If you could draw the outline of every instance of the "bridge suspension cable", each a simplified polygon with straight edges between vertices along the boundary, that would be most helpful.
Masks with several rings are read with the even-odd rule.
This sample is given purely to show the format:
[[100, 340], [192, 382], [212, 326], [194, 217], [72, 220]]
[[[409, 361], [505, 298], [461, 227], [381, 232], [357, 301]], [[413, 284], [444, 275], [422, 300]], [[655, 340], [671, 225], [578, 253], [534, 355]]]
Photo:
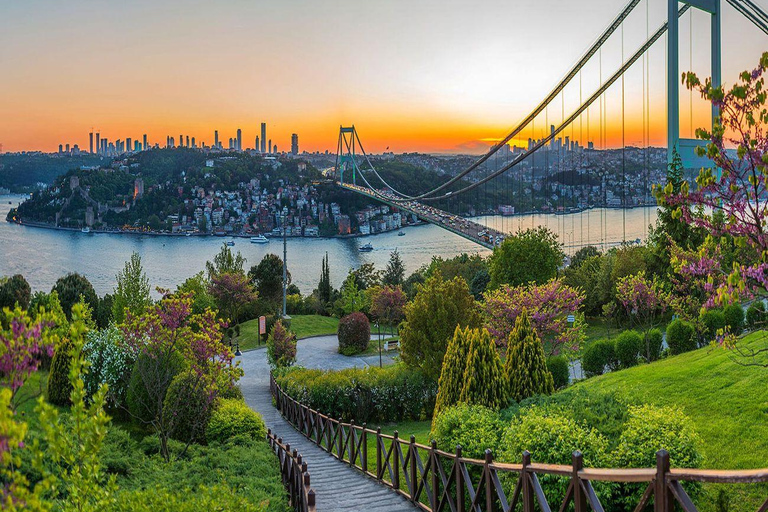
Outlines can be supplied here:
[[[420, 201], [434, 201], [446, 199], [474, 189], [501, 175], [517, 165], [551, 141], [576, 119], [614, 83], [652, 46], [665, 34], [669, 24], [665, 22], [637, 52], [628, 60], [596, 91], [575, 111], [556, 128], [527, 151], [519, 155], [509, 163], [489, 175], [458, 190], [449, 192], [440, 196], [426, 197], [417, 196]], [[678, 10], [678, 16], [682, 16], [691, 6], [686, 4]], [[401, 202], [406, 202], [417, 198], [395, 199], [390, 200]]]
[[[642, 0], [631, 0], [622, 11], [565, 76], [538, 106], [509, 133], [486, 153], [467, 168], [446, 182], [433, 189], [418, 195], [412, 196], [402, 193], [387, 184], [394, 193], [408, 199], [417, 200], [434, 194], [452, 185], [480, 166], [517, 135], [527, 126], [548, 106], [579, 73], [588, 62], [598, 51], [614, 32], [619, 29], [624, 21]], [[373, 168], [374, 173], [381, 179], [377, 171]]]
[[762, 31], [768, 35], [768, 14], [753, 2], [750, 0], [726, 0], [731, 6], [743, 15]]

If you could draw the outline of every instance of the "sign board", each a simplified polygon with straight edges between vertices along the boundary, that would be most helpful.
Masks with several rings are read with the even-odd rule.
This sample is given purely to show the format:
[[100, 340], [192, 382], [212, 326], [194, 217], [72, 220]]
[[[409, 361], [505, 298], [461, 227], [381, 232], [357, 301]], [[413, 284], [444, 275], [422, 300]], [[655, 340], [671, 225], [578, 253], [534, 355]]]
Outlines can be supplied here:
[[260, 316], [259, 319], [259, 334], [263, 335], [266, 334], [266, 317], [264, 316]]
[[567, 322], [570, 323], [574, 323], [575, 321], [575, 316], [573, 315], [568, 315], [567, 318]]

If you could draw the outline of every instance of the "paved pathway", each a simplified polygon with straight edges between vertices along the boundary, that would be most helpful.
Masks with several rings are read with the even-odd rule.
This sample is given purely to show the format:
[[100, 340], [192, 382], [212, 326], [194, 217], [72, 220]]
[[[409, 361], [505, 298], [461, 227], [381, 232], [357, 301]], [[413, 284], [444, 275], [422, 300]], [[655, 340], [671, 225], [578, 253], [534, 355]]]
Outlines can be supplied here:
[[[354, 367], [379, 366], [379, 354], [360, 356], [345, 356], [338, 353], [338, 339], [336, 335], [328, 335], [302, 339], [297, 342], [297, 364], [307, 368], [315, 368], [327, 370], [336, 370]], [[382, 341], [382, 361], [385, 366], [392, 363], [398, 352], [397, 350], [383, 351], [384, 344]], [[373, 335], [371, 345], [374, 346], [377, 342], [377, 337]]]
[[[295, 430], [279, 413], [273, 406], [269, 389], [269, 367], [266, 360], [266, 350], [260, 349], [244, 353], [240, 358], [245, 375], [239, 382], [247, 404], [261, 414], [269, 428], [299, 452], [307, 463], [311, 479], [311, 485], [317, 494], [316, 504], [318, 512], [390, 512], [410, 512], [416, 509], [406, 499], [334, 458]], [[335, 343], [335, 336], [300, 341], [297, 356], [306, 366], [339, 368], [364, 365], [367, 358], [347, 358], [343, 356], [331, 357], [327, 346], [330, 340]], [[309, 361], [316, 364], [305, 364]]]

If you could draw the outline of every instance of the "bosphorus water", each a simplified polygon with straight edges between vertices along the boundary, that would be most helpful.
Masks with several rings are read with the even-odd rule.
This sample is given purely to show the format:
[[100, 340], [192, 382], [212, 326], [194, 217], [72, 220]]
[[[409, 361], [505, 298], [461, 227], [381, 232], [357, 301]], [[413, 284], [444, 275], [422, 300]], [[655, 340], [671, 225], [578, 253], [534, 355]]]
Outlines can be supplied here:
[[[49, 291], [59, 277], [69, 272], [79, 272], [89, 279], [99, 295], [112, 292], [116, 275], [134, 250], [140, 254], [146, 272], [152, 285], [172, 289], [189, 277], [205, 269], [205, 262], [212, 259], [229, 237], [176, 237], [126, 234], [95, 234], [21, 226], [4, 221], [7, 211], [25, 198], [17, 195], [2, 195], [0, 199], [0, 275], [23, 274], [34, 290]], [[304, 294], [310, 293], [316, 286], [320, 276], [321, 260], [328, 253], [332, 284], [338, 288], [350, 269], [371, 261], [379, 269], [385, 268], [391, 251], [397, 249], [409, 273], [430, 262], [433, 256], [448, 258], [464, 252], [488, 255], [490, 251], [433, 225], [421, 225], [404, 228], [405, 236], [398, 236], [396, 231], [367, 237], [342, 239], [306, 238], [288, 238], [288, 268], [292, 275], [292, 280]], [[625, 240], [645, 239], [648, 224], [656, 222], [656, 207], [621, 210], [617, 209], [593, 210], [569, 215], [522, 215], [513, 217], [485, 216], [474, 220], [507, 233], [541, 224], [557, 232], [568, 254], [590, 241], [595, 245], [607, 247]], [[282, 240], [273, 240], [268, 244], [251, 244], [247, 238], [237, 238], [233, 250], [240, 251], [247, 260], [246, 269], [255, 264], [267, 253], [282, 254]], [[374, 251], [360, 254], [358, 247], [368, 242], [374, 246]]]

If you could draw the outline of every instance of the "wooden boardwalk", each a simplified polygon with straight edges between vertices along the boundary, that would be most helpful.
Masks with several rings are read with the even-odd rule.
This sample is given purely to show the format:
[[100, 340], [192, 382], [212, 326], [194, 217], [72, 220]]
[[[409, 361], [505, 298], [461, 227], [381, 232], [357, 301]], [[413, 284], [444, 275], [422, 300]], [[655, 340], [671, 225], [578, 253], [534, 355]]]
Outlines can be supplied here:
[[299, 452], [308, 465], [308, 470], [311, 476], [311, 485], [317, 495], [316, 505], [318, 512], [354, 511], [359, 512], [410, 512], [416, 509], [406, 499], [331, 456], [296, 431], [280, 414], [273, 406], [269, 388], [269, 368], [266, 361], [266, 351], [262, 349], [244, 353], [240, 358], [245, 374], [240, 383], [244, 397], [249, 406], [261, 414], [269, 428]]

